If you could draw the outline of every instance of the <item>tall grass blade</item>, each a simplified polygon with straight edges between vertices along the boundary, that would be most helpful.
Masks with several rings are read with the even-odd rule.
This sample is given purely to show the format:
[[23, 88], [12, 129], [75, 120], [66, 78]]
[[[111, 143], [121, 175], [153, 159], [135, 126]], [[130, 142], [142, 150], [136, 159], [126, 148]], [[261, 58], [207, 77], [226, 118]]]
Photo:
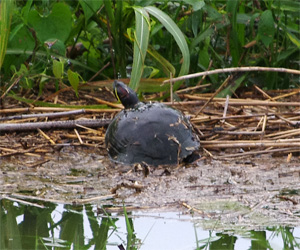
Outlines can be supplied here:
[[0, 2], [0, 67], [1, 69], [4, 60], [10, 31], [11, 20], [14, 6], [14, 0], [6, 0]]
[[[189, 49], [187, 43], [183, 34], [179, 28], [173, 20], [165, 13], [157, 8], [152, 6], [145, 7], [145, 9], [152, 15], [156, 17], [171, 34], [174, 38], [180, 49], [183, 57], [183, 60], [181, 68], [179, 74], [179, 76], [187, 74], [189, 72], [190, 62], [190, 56]], [[174, 90], [178, 89], [181, 84], [181, 82], [177, 82], [174, 86], [173, 90]]]
[[136, 7], [135, 9], [136, 27], [135, 31], [134, 48], [133, 63], [131, 76], [130, 83], [130, 87], [137, 91], [139, 83], [143, 72], [144, 62], [148, 46], [149, 36], [150, 31], [149, 16], [147, 12], [142, 8]]

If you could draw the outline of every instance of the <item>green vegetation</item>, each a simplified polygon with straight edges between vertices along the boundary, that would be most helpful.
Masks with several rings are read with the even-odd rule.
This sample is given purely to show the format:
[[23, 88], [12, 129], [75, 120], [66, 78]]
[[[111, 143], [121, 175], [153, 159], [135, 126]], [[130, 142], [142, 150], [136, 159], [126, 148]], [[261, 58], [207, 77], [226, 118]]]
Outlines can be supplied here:
[[[34, 1], [35, 0], [19, 1], [8, 0], [1, 2], [0, 27], [1, 31], [0, 44], [1, 90], [2, 94], [14, 85], [11, 91], [17, 92], [21, 89], [29, 89], [35, 93], [41, 94], [45, 84], [55, 84], [57, 90], [65, 85], [72, 86], [77, 95], [79, 86], [91, 79], [106, 81], [113, 79], [131, 77], [130, 82], [131, 87], [140, 91], [155, 92], [165, 90], [161, 85], [163, 79], [212, 69], [245, 66], [281, 67], [295, 69], [299, 69], [300, 30], [299, 26], [300, 22], [299, 16], [300, 2], [292, 0], [248, 1], [189, 0], [177, 1], [127, 0], [123, 1], [99, 0], [58, 1], [54, 0]], [[299, 87], [299, 77], [294, 75], [272, 72], [236, 74], [235, 88], [255, 84], [266, 89]], [[211, 90], [215, 90], [227, 78], [226, 74], [208, 76], [202, 83], [212, 83]], [[184, 83], [189, 86], [196, 85], [199, 79], [192, 79]], [[184, 82], [176, 82], [173, 90], [178, 89]]]

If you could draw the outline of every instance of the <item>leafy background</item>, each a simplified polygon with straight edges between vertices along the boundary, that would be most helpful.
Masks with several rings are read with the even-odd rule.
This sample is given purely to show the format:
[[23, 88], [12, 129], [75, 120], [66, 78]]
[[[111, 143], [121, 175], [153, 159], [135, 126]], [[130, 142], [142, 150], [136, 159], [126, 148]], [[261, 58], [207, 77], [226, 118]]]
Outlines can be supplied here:
[[[55, 84], [57, 91], [62, 84], [72, 86], [76, 94], [80, 85], [91, 80], [108, 83], [117, 78], [130, 78], [130, 86], [139, 91], [154, 92], [166, 90], [168, 86], [161, 86], [162, 81], [167, 78], [213, 69], [242, 66], [282, 67], [286, 68], [299, 69], [299, 53], [300, 43], [299, 16], [300, 2], [291, 0], [249, 1], [219, 1], [213, 0], [159, 1], [144, 0], [130, 1], [95, 0], [63, 1], [50, 0], [36, 1], [32, 0], [24, 1], [7, 0], [1, 3], [1, 37], [0, 41], [1, 91], [5, 92], [18, 78], [18, 85], [10, 91], [25, 89], [42, 93], [45, 84]], [[273, 72], [236, 74], [234, 82], [231, 87], [231, 92], [239, 87], [247, 87], [255, 84], [265, 89], [290, 88], [299, 87], [299, 80], [297, 76]], [[227, 78], [225, 74], [207, 76], [203, 83], [211, 83], [210, 91], [216, 89]], [[200, 79], [190, 79], [183, 84], [189, 86], [196, 85]], [[174, 87], [174, 91], [184, 83], [179, 81]]]

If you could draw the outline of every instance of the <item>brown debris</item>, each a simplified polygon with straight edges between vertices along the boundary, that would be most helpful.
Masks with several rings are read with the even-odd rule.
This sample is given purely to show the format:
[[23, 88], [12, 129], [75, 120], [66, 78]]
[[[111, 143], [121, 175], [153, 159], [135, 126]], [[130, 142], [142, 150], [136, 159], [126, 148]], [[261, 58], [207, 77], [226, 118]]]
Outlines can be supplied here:
[[[261, 154], [270, 154], [281, 152], [285, 154], [299, 152], [300, 148], [300, 100], [299, 89], [287, 91], [264, 91], [254, 85], [256, 93], [248, 92], [241, 93], [242, 98], [219, 98], [215, 97], [218, 92], [210, 94], [178, 94], [184, 101], [174, 103], [173, 106], [183, 111], [191, 117], [191, 121], [200, 138], [204, 154], [213, 158], [228, 158]], [[0, 138], [0, 158], [20, 154], [29, 155], [46, 154], [53, 151], [53, 146], [75, 145], [96, 146], [104, 147], [104, 140], [105, 130], [102, 126], [107, 125], [114, 116], [120, 109], [120, 105], [112, 102], [111, 95], [106, 102], [107, 95], [98, 97], [94, 95], [81, 94], [82, 98], [77, 103], [88, 104], [101, 103], [118, 109], [76, 109], [36, 107], [24, 108], [12, 103], [9, 109], [0, 109], [0, 129], [2, 128]], [[33, 132], [21, 133], [15, 133], [19, 130], [29, 129]], [[63, 100], [73, 104], [74, 98], [70, 97]], [[16, 143], [11, 143], [12, 137]], [[250, 98], [254, 96], [261, 99]], [[10, 130], [5, 131], [6, 127]]]

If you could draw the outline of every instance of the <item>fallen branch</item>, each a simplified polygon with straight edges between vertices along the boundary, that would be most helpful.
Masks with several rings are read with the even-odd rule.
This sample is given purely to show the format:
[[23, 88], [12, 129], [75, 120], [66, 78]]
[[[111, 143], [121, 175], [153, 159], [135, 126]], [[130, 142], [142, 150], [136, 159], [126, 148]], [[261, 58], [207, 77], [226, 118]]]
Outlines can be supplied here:
[[236, 140], [233, 144], [233, 141], [203, 141], [202, 140], [201, 145], [206, 148], [255, 148], [272, 147], [276, 148], [281, 147], [299, 147], [299, 152], [300, 150], [300, 139], [296, 140], [296, 141], [292, 139], [291, 140], [287, 140], [283, 141], [275, 140], [274, 141], [270, 140], [262, 140], [240, 141]]
[[[236, 72], [243, 72], [258, 71], [277, 72], [287, 73], [292, 74], [296, 74], [300, 75], [300, 70], [296, 70], [284, 68], [278, 68], [260, 67], [234, 67], [236, 68], [231, 68], [217, 69], [209, 71], [202, 72], [186, 75], [175, 78], [172, 78], [172, 82], [175, 82], [188, 79], [194, 78], [202, 76], [217, 74], [221, 73]], [[163, 83], [167, 83], [171, 81], [171, 79], [170, 79], [163, 81]]]
[[299, 147], [297, 148], [292, 147], [290, 148], [281, 148], [266, 150], [255, 151], [243, 152], [245, 153], [230, 154], [219, 156], [213, 156], [214, 159], [221, 159], [232, 158], [248, 156], [253, 155], [267, 154], [276, 153], [286, 153], [295, 152], [299, 152]]
[[[231, 98], [229, 101], [229, 105], [238, 106], [275, 106], [273, 107], [282, 106], [295, 106], [299, 107], [300, 106], [300, 102], [280, 102], [264, 101], [248, 99], [237, 99]], [[193, 100], [200, 100], [214, 102], [220, 102], [224, 103], [226, 100], [226, 98], [214, 98], [213, 100], [209, 100], [212, 98], [197, 96], [193, 95], [183, 94], [184, 97]], [[186, 102], [186, 104], [194, 104], [191, 102]]]
[[21, 119], [36, 118], [42, 118], [46, 117], [51, 118], [49, 117], [54, 118], [61, 117], [74, 115], [83, 114], [85, 113], [85, 110], [83, 109], [79, 110], [74, 110], [62, 112], [51, 113], [33, 114], [19, 115], [4, 117], [0, 117], [0, 121], [11, 120]]
[[[60, 112], [67, 111], [78, 110], [78, 108], [77, 107], [71, 108], [53, 107], [32, 107], [28, 108], [16, 108], [4, 109], [0, 109], [0, 114], [18, 113], [31, 112], [57, 112], [62, 111]], [[108, 113], [117, 112], [121, 110], [119, 109], [91, 109], [87, 108], [83, 110], [85, 110], [85, 113]]]
[[107, 125], [112, 121], [109, 119], [89, 119], [83, 120], [76, 120], [60, 121], [46, 122], [18, 123], [20, 124], [8, 123], [0, 124], [0, 132], [15, 131], [24, 131], [40, 129], [57, 129], [76, 128], [78, 124], [79, 125], [83, 126], [92, 127], [102, 127]]

